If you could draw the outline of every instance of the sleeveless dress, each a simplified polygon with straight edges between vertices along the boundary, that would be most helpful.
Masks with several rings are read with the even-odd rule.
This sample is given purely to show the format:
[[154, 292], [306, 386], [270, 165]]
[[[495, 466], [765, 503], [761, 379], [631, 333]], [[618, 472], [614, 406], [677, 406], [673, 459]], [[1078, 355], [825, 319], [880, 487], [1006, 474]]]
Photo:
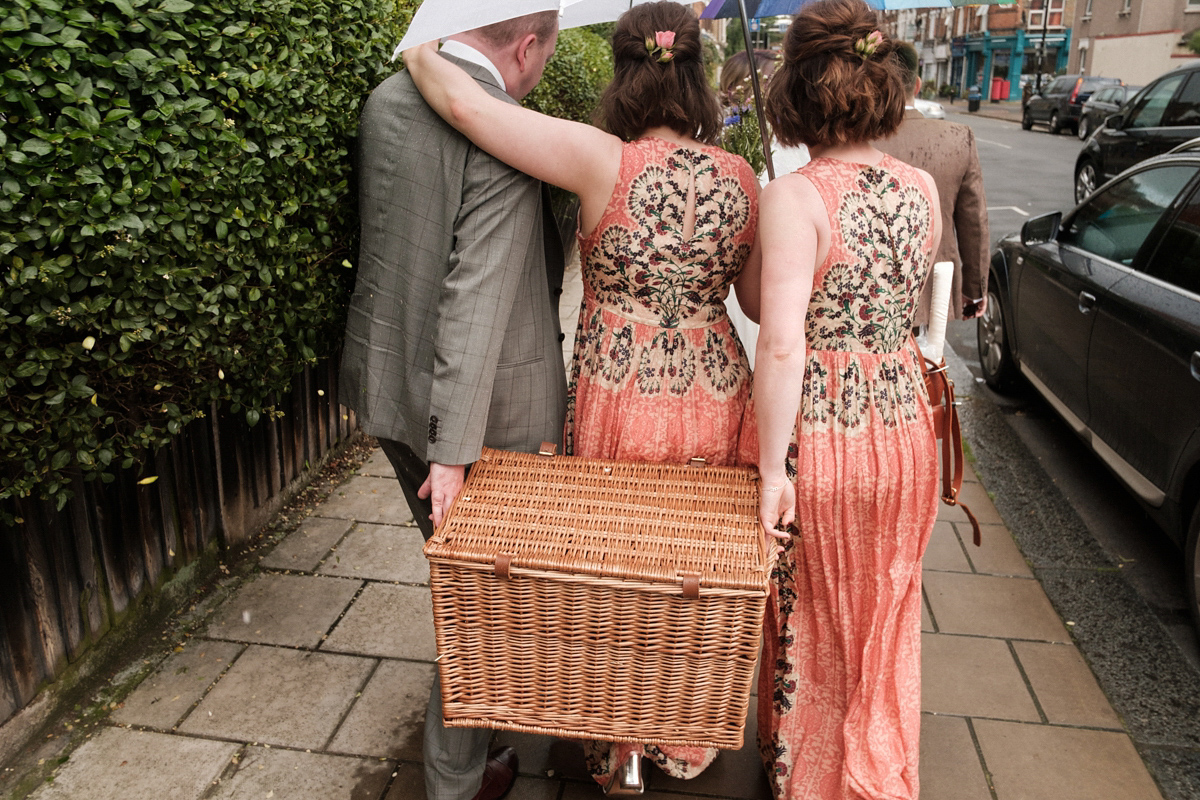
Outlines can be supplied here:
[[807, 359], [792, 467], [796, 470], [798, 536], [793, 536], [778, 564], [769, 598], [758, 692], [759, 743], [776, 798], [795, 800], [915, 800], [918, 795], [918, 747], [920, 728], [921, 559], [936, 519], [939, 495], [935, 437], [919, 356], [912, 344], [911, 325], [932, 256], [932, 200], [914, 168], [886, 155], [877, 167], [818, 157], [799, 171], [817, 187], [829, 216], [832, 235], [828, 256], [816, 272], [806, 320]]
[[[740, 430], [751, 385], [747, 357], [725, 310], [724, 299], [751, 251], [757, 227], [757, 178], [744, 160], [716, 147], [686, 147], [652, 136], [624, 144], [618, 181], [595, 231], [579, 238], [584, 287], [567, 401], [565, 452], [584, 457], [638, 461], [683, 463], [697, 455], [718, 466], [737, 463]], [[585, 753], [590, 773], [603, 786], [631, 753], [640, 751], [673, 777], [691, 778], [708, 766], [716, 750], [586, 742]]]

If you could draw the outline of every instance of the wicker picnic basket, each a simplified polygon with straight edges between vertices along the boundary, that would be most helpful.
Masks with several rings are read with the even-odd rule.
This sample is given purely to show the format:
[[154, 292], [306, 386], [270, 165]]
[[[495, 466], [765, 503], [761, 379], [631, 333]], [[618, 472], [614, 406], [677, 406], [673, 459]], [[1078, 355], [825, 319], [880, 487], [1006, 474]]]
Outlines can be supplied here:
[[737, 468], [619, 462], [485, 449], [444, 522], [424, 549], [429, 561], [445, 720], [448, 726], [486, 727], [564, 737], [737, 749], [741, 746], [773, 555], [757, 523], [758, 488], [755, 471]]

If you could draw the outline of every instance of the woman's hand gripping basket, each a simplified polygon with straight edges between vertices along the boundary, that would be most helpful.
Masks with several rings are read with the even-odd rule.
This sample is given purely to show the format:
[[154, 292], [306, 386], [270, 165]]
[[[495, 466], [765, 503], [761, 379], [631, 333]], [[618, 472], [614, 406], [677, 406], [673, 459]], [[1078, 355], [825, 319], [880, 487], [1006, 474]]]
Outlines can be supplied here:
[[485, 449], [443, 524], [424, 548], [429, 561], [445, 721], [450, 726], [487, 727], [575, 738], [740, 749], [753, 674], [761, 641], [763, 613], [774, 555], [757, 522], [758, 476], [751, 469], [605, 461], [553, 455], [544, 447], [541, 455]]

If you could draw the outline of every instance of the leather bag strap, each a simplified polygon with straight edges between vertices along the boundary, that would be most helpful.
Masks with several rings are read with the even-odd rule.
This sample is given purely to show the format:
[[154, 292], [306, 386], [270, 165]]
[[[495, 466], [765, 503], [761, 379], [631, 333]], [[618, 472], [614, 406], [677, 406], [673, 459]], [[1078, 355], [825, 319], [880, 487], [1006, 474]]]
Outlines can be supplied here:
[[964, 477], [964, 458], [959, 417], [952, 382], [948, 377], [944, 359], [940, 364], [923, 357], [926, 384], [932, 406], [941, 408], [940, 422], [942, 427], [936, 433], [941, 442], [942, 501], [950, 506], [959, 506], [966, 514], [972, 526], [974, 546], [981, 546], [981, 531], [978, 521], [967, 505], [958, 499]]

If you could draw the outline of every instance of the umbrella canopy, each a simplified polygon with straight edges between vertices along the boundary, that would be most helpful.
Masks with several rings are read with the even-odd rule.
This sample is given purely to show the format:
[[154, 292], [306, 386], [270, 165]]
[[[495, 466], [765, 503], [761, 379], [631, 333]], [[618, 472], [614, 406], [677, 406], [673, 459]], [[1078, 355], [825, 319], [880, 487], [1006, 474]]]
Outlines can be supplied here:
[[[746, 0], [745, 6], [748, 18], [762, 18], [776, 16], [791, 16], [810, 0]], [[951, 0], [864, 0], [873, 9], [886, 11], [924, 8], [947, 8], [953, 5], [965, 4], [967, 0], [956, 2]], [[701, 15], [702, 19], [735, 18], [741, 15], [738, 0], [712, 0]], [[994, 0], [1001, 3], [1013, 3], [1017, 0]]]
[[1018, 0], [951, 0], [952, 6], [957, 7], [983, 5], [1010, 5], [1015, 4]]
[[[533, 13], [553, 10], [560, 12], [560, 28], [564, 29], [615, 20], [630, 7], [650, 0], [424, 0], [415, 14], [405, 35], [393, 54], [393, 59], [404, 49], [466, 31]], [[687, 0], [677, 1], [691, 5]]]

